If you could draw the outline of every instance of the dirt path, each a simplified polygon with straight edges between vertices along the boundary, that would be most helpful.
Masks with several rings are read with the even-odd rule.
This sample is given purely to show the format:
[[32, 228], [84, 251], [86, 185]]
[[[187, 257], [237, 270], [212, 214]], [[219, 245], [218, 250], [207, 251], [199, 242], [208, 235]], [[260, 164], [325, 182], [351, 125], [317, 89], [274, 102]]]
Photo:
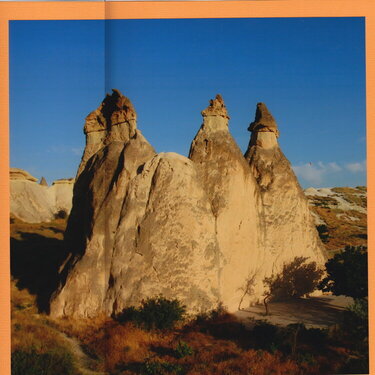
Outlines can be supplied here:
[[269, 308], [270, 314], [266, 317], [264, 305], [257, 305], [244, 310], [238, 311], [235, 315], [241, 320], [246, 323], [250, 323], [249, 319], [266, 320], [273, 324], [286, 325], [296, 323], [304, 323], [307, 327], [326, 328], [337, 323], [342, 310], [352, 303], [352, 298], [341, 296], [321, 296], [319, 297], [313, 297], [306, 299], [301, 299], [291, 302], [273, 302], [269, 303]]
[[90, 368], [95, 365], [95, 361], [91, 358], [83, 351], [81, 346], [78, 340], [73, 337], [68, 337], [64, 332], [58, 332], [63, 339], [69, 346], [72, 353], [77, 361], [77, 368], [81, 371], [82, 375], [109, 375], [105, 372], [99, 372], [91, 370]]

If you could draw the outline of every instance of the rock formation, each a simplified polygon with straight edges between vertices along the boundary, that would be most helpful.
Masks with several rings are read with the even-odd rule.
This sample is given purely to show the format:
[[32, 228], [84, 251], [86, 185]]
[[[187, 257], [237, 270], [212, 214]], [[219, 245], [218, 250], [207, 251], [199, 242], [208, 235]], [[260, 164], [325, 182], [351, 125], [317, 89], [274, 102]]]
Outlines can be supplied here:
[[[116, 90], [112, 95], [107, 96], [97, 110], [93, 112], [87, 117], [84, 128], [86, 135], [86, 147], [78, 170], [76, 183], [74, 187], [73, 208], [69, 219], [65, 237], [66, 243], [71, 252], [62, 274], [63, 288], [51, 304], [51, 313], [57, 315], [65, 314], [92, 316], [104, 310], [104, 301], [110, 282], [109, 277], [114, 243], [125, 198], [128, 193], [129, 182], [141, 171], [145, 163], [155, 155], [155, 151], [136, 127], [136, 114], [128, 99], [122, 97]], [[127, 103], [126, 109], [120, 108], [118, 103]], [[123, 118], [124, 122], [119, 123], [119, 119]]]
[[86, 117], [84, 128], [84, 132], [86, 135], [86, 145], [80, 166], [79, 165], [77, 176], [82, 172], [88, 160], [99, 150], [104, 146], [109, 144], [113, 141], [118, 141], [127, 142], [136, 135], [136, 113], [132, 104], [129, 99], [122, 95], [119, 91], [114, 89], [111, 95], [107, 94], [100, 106]]
[[41, 222], [47, 222], [53, 220], [58, 212], [62, 210], [68, 214], [72, 206], [72, 202], [74, 179], [66, 180], [60, 180], [53, 182], [52, 186], [44, 185], [41, 183], [37, 183], [38, 179], [34, 177], [24, 170], [15, 168], [10, 168], [10, 214], [26, 222], [34, 223]]
[[[92, 317], [102, 313], [108, 315], [120, 313], [125, 307], [139, 304], [142, 299], [162, 294], [169, 298], [179, 298], [191, 312], [207, 311], [222, 303], [233, 311], [259, 300], [263, 293], [263, 278], [280, 270], [284, 262], [290, 261], [296, 256], [306, 256], [321, 265], [324, 260], [323, 249], [310, 216], [307, 202], [289, 165], [277, 144], [278, 129], [274, 120], [264, 105], [258, 105], [255, 122], [251, 124], [252, 136], [245, 158], [229, 132], [228, 125], [229, 117], [222, 98], [219, 94], [202, 113], [203, 123], [192, 143], [189, 158], [173, 153], [156, 153], [137, 128], [135, 111], [130, 101], [114, 89], [98, 108], [87, 117], [84, 129], [86, 136], [86, 147], [78, 171], [74, 191], [73, 206], [64, 238], [70, 254], [62, 268], [60, 285], [51, 299], [51, 315], [58, 316]], [[253, 293], [243, 293], [251, 278], [254, 284]]]
[[205, 188], [215, 222], [215, 231], [220, 253], [218, 266], [220, 298], [230, 310], [234, 310], [238, 307], [245, 281], [251, 275], [256, 272], [257, 266], [262, 263], [262, 253], [260, 215], [259, 216], [260, 198], [256, 181], [240, 149], [229, 132], [228, 125], [229, 117], [222, 98], [219, 94], [202, 113], [203, 123], [192, 143], [189, 157], [194, 163]]
[[258, 102], [256, 110], [255, 121], [251, 123], [248, 130], [252, 132], [248, 148], [245, 155], [258, 184], [261, 197], [262, 214], [264, 219], [264, 247], [267, 253], [268, 260], [263, 268], [264, 274], [271, 274], [277, 271], [284, 263], [297, 256], [305, 256], [321, 265], [325, 263], [324, 247], [320, 240], [311, 214], [309, 210], [308, 202], [287, 159], [282, 152], [278, 144], [279, 131], [276, 123], [265, 104]]
[[43, 176], [40, 180], [39, 184], [42, 186], [48, 186], [48, 184], [45, 178]]
[[39, 180], [31, 175], [31, 174], [24, 170], [17, 168], [10, 168], [10, 179], [11, 181], [20, 180], [25, 181], [36, 182]]

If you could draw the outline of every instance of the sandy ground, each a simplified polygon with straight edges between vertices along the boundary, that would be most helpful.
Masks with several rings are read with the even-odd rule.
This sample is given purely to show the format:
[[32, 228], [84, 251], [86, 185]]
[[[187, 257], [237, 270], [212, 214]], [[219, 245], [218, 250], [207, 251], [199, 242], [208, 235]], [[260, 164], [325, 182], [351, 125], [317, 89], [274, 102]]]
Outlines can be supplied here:
[[247, 324], [251, 325], [252, 319], [261, 320], [266, 320], [273, 324], [286, 325], [296, 323], [304, 323], [306, 327], [312, 327], [325, 328], [337, 323], [340, 312], [354, 301], [349, 297], [341, 296], [321, 296], [317, 297], [312, 297], [304, 299], [300, 299], [290, 302], [269, 302], [269, 315], [265, 317], [265, 308], [263, 304], [258, 305], [239, 311], [235, 314], [240, 320]]

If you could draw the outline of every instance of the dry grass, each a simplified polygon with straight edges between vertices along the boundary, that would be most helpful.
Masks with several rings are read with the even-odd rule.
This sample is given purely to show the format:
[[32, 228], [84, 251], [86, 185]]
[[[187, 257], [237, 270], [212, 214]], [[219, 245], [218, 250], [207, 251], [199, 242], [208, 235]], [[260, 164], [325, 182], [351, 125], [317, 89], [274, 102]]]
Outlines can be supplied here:
[[64, 239], [63, 238], [63, 234], [66, 228], [67, 223], [67, 219], [56, 219], [50, 222], [36, 223], [28, 223], [14, 217], [11, 217], [10, 222], [10, 237], [19, 240], [23, 239], [22, 235], [25, 233], [30, 233], [39, 235], [44, 237], [53, 238], [60, 240]]
[[[367, 246], [367, 213], [354, 210], [341, 210], [337, 208], [338, 204], [336, 200], [333, 196], [308, 196], [310, 203], [310, 209], [318, 215], [326, 224], [328, 228], [329, 237], [325, 245], [330, 255], [348, 246]], [[342, 187], [332, 188], [332, 191], [338, 196], [350, 203], [365, 209], [367, 208], [367, 195], [366, 197], [367, 187], [360, 186], [355, 188], [347, 187]]]
[[353, 188], [351, 187], [338, 187], [332, 188], [332, 192], [333, 191], [337, 193], [344, 194], [357, 194], [360, 189], [362, 193], [364, 191], [362, 190], [363, 188], [365, 192], [366, 190], [367, 192], [367, 188], [362, 186], [362, 187]]
[[[120, 323], [104, 316], [93, 319], [75, 319], [67, 318], [53, 319], [37, 313], [35, 298], [25, 291], [19, 291], [13, 281], [12, 286], [12, 350], [33, 348], [42, 353], [54, 348], [69, 351], [69, 348], [63, 338], [64, 334], [77, 340], [86, 354], [95, 360], [95, 370], [118, 375], [132, 375], [141, 374], [147, 361], [168, 363], [182, 368], [186, 375], [203, 375], [207, 374], [228, 375], [246, 374], [259, 375], [273, 374], [278, 375], [315, 375], [326, 371], [334, 374], [348, 354], [339, 348], [325, 352], [318, 348], [300, 346], [301, 351], [313, 353], [315, 359], [311, 362], [302, 360], [297, 357], [283, 354], [276, 349], [272, 352], [258, 349], [253, 337], [232, 314], [213, 315], [189, 322], [180, 328], [169, 331], [144, 331], [130, 323]], [[179, 341], [187, 343], [193, 350], [193, 354], [180, 358], [176, 354], [176, 348]]]
[[120, 324], [103, 316], [93, 319], [82, 320], [76, 319], [55, 319], [53, 322], [57, 328], [69, 336], [73, 336], [77, 338], [87, 353], [102, 359], [102, 366], [101, 370], [113, 371], [118, 365], [131, 362], [142, 362], [154, 353], [149, 349], [155, 345], [160, 345], [169, 340], [169, 335], [161, 335], [155, 332], [148, 332], [136, 327], [131, 323]]
[[19, 349], [25, 349], [33, 347], [38, 352], [43, 353], [54, 347], [59, 347], [66, 348], [66, 344], [59, 334], [49, 323], [48, 317], [42, 314], [38, 314], [34, 296], [30, 295], [26, 290], [19, 291], [12, 280], [11, 287], [11, 329], [12, 333], [11, 340], [12, 351]]
[[35, 296], [31, 295], [27, 290], [20, 290], [17, 288], [15, 280], [11, 280], [11, 309], [12, 313], [16, 313], [16, 312], [21, 310], [27, 309], [29, 314], [33, 314], [37, 313], [36, 304], [36, 300]]
[[[328, 228], [329, 238], [325, 245], [327, 249], [333, 251], [344, 248], [348, 245], [353, 246], [367, 246], [367, 215], [354, 210], [350, 211], [343, 211], [335, 209], [328, 209], [321, 207], [313, 207], [313, 210], [325, 221]], [[348, 216], [357, 218], [359, 220], [351, 221], [348, 217]], [[338, 217], [339, 214], [343, 215]]]

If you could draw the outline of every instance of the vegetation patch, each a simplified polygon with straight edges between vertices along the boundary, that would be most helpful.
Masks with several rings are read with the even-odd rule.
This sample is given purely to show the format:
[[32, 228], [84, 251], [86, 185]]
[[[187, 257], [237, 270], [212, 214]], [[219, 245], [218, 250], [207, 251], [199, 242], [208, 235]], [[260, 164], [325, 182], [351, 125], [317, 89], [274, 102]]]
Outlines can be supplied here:
[[33, 348], [25, 350], [16, 350], [12, 353], [11, 366], [12, 375], [54, 375], [58, 374], [71, 375], [78, 375], [82, 374], [77, 370], [72, 354], [67, 351], [59, 350], [55, 348], [46, 352], [39, 353]]
[[179, 300], [175, 299], [170, 300], [162, 296], [159, 296], [155, 298], [149, 298], [141, 302], [141, 306], [139, 308], [131, 307], [125, 309], [117, 319], [124, 321], [132, 321], [137, 325], [147, 330], [158, 329], [160, 330], [171, 329], [179, 322], [183, 321], [186, 311], [186, 307], [181, 304]]

